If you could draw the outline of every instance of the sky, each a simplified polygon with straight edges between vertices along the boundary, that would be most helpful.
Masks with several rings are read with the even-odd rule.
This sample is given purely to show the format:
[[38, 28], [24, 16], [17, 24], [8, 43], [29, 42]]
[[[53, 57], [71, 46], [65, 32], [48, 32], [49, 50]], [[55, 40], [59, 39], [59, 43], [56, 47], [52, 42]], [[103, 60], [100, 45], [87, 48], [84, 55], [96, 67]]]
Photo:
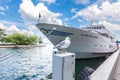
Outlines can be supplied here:
[[114, 33], [118, 40], [120, 40], [120, 0], [0, 0], [0, 28], [1, 28], [5, 29], [8, 33], [19, 32], [23, 33], [40, 35], [40, 31], [36, 28], [35, 24], [38, 22], [39, 14], [40, 13], [41, 15], [40, 22], [50, 23], [55, 24], [68, 26], [78, 28], [84, 27], [90, 25], [91, 21], [94, 19], [93, 25], [94, 24], [102, 24], [105, 26]]

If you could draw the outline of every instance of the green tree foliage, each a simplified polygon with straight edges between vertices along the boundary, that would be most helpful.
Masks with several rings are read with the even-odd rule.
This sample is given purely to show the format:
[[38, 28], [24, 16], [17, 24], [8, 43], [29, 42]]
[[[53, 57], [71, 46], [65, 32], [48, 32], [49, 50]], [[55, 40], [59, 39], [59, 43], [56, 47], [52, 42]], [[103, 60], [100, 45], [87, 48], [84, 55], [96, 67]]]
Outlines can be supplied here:
[[5, 34], [4, 30], [5, 32], [5, 30], [0, 28], [0, 36]]
[[5, 42], [14, 43], [20, 45], [24, 45], [33, 44], [37, 42], [38, 37], [35, 35], [30, 35], [18, 33], [14, 33], [14, 34], [8, 36], [3, 38], [3, 39]]
[[42, 43], [43, 42], [41, 37], [39, 37], [39, 43]]
[[37, 42], [39, 40], [39, 43], [42, 43], [42, 41], [41, 37], [39, 38], [35, 35], [31, 35], [18, 33], [13, 33], [15, 34], [9, 35], [5, 34], [5, 30], [4, 30], [0, 28], [0, 40], [1, 42], [14, 43], [20, 45], [24, 45], [33, 44]]
[[5, 31], [5, 30], [0, 28], [0, 41], [2, 42], [4, 36], [6, 36]]

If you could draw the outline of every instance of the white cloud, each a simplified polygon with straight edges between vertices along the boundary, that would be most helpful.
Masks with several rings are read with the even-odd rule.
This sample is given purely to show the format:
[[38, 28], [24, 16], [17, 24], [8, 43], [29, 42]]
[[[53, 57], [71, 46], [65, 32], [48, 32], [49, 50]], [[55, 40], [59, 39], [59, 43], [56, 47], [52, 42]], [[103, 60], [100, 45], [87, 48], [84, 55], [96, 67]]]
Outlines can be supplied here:
[[90, 0], [76, 0], [75, 3], [77, 4], [81, 4], [86, 5], [90, 3]]
[[119, 1], [112, 3], [111, 3], [107, 1], [103, 2], [101, 5], [101, 6], [96, 5], [96, 4], [89, 6], [88, 7], [77, 12], [72, 18], [73, 19], [78, 17], [82, 17], [85, 21], [86, 20], [90, 21], [91, 20], [93, 16], [92, 16], [94, 13], [94, 21], [98, 21], [98, 22], [102, 21], [102, 23], [106, 25], [111, 26], [111, 29], [115, 30], [119, 29], [120, 30], [119, 26], [120, 28], [120, 17], [119, 12], [120, 14], [120, 7], [119, 9], [120, 5], [120, 0]]
[[53, 3], [57, 0], [41, 0], [39, 1], [46, 2], [49, 4]]
[[33, 31], [37, 29], [34, 29], [37, 27], [33, 26], [30, 26], [30, 29], [32, 30], [19, 29], [19, 27], [18, 29], [16, 25], [6, 26], [2, 23], [0, 23], [0, 28], [5, 30], [7, 32], [5, 33], [12, 34], [15, 32], [18, 32], [23, 34], [34, 35], [35, 35]]
[[111, 3], [107, 1], [103, 3], [101, 7], [103, 14], [107, 19], [107, 16], [109, 20], [115, 21], [119, 21], [120, 23], [120, 7], [119, 9], [120, 5], [120, 1], [113, 3]]
[[25, 22], [27, 25], [30, 25], [34, 23], [37, 23], [38, 19], [39, 13], [41, 14], [40, 22], [52, 23], [56, 24], [60, 24], [61, 26], [62, 22], [61, 19], [58, 18], [63, 15], [60, 13], [55, 13], [49, 10], [48, 9], [43, 3], [38, 3], [35, 7], [31, 0], [22, 0], [22, 4], [21, 2], [19, 11], [21, 15], [21, 17]]
[[64, 22], [63, 25], [66, 26], [70, 26], [68, 25], [70, 20], [69, 18], [64, 18], [63, 21]]
[[30, 26], [29, 25], [28, 30], [33, 31], [38, 30], [36, 26]]
[[4, 11], [10, 8], [8, 7], [10, 6], [0, 6], [0, 11]]
[[35, 34], [31, 31], [25, 30], [20, 30], [19, 33], [24, 34], [33, 35]]
[[6, 27], [1, 23], [0, 22], [0, 27], [1, 29], [5, 29]]
[[7, 33], [11, 33], [15, 32], [20, 31], [15, 25], [7, 26], [3, 25], [5, 24], [0, 23], [0, 28], [4, 29]]
[[93, 3], [99, 5], [100, 5], [106, 1], [108, 1], [112, 3], [117, 1], [119, 0], [95, 0], [97, 1]]
[[10, 8], [7, 6], [0, 6], [0, 15], [5, 15], [5, 12], [4, 11]]
[[2, 6], [0, 6], [0, 15], [4, 15], [6, 14], [2, 11], [5, 11], [5, 8]]
[[80, 19], [78, 19], [79, 22], [84, 22]]
[[71, 11], [72, 13], [76, 13], [76, 11], [77, 13], [76, 8], [72, 8]]
[[119, 31], [120, 29], [120, 24], [116, 24], [108, 22], [104, 20], [105, 21], [100, 21], [99, 24], [103, 24], [103, 25], [107, 27], [105, 28], [108, 28], [110, 30]]
[[98, 10], [98, 6], [96, 5], [92, 5], [94, 6], [90, 6], [85, 9], [83, 9], [75, 14], [72, 18], [73, 19], [77, 17], [80, 17], [81, 16], [86, 19], [89, 20], [94, 16], [95, 19], [103, 18], [102, 14], [100, 13], [102, 12], [99, 8]]
[[0, 12], [0, 15], [5, 15], [5, 13], [4, 12]]
[[12, 25], [8, 27], [7, 26], [6, 30], [9, 31], [15, 32], [20, 31], [15, 25]]
[[0, 6], [0, 10], [3, 11], [5, 10], [3, 6]]
[[1, 23], [5, 25], [10, 26], [14, 24], [14, 25], [25, 26], [23, 23], [15, 22], [3, 20], [0, 20], [0, 24]]
[[68, 23], [64, 22], [64, 26], [68, 26]]
[[115, 24], [105, 21], [103, 21], [98, 23], [102, 24], [115, 35], [117, 40], [120, 40], [120, 24]]
[[20, 31], [15, 25], [7, 26], [6, 26], [2, 23], [0, 23], [0, 28], [3, 29], [8, 33], [11, 32], [9, 33], [14, 32]]
[[64, 21], [69, 21], [70, 19], [69, 18], [65, 18], [65, 19], [62, 20]]

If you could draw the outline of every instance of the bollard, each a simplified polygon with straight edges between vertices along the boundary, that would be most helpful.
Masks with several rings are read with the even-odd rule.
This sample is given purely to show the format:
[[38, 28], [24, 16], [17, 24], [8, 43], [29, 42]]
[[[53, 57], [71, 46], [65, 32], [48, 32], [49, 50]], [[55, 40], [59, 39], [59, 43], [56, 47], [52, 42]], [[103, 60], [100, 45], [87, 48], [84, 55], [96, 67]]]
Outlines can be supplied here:
[[53, 70], [52, 76], [52, 80], [75, 80], [75, 53], [65, 52], [53, 52], [53, 63], [52, 72]]

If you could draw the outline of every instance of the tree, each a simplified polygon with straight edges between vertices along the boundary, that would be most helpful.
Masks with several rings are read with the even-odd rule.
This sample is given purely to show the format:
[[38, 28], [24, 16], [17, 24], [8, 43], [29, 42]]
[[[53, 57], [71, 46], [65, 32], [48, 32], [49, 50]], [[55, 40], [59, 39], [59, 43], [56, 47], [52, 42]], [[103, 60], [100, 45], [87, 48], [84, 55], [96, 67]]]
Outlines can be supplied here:
[[4, 31], [5, 30], [0, 29], [1, 33], [0, 31], [0, 41], [3, 42], [12, 43], [20, 45], [24, 45], [33, 44], [37, 42], [39, 38], [39, 43], [42, 43], [42, 39], [37, 37], [36, 35], [31, 35], [18, 33], [14, 33], [10, 35], [6, 35]]
[[42, 43], [43, 42], [41, 37], [39, 37], [39, 43]]
[[5, 30], [0, 28], [0, 36], [5, 34], [4, 30], [5, 32]]
[[6, 36], [5, 31], [5, 30], [0, 28], [0, 41], [3, 42], [3, 38]]
[[6, 36], [6, 42], [16, 43], [17, 44], [22, 45], [35, 44], [33, 43], [37, 42], [37, 36], [35, 35], [30, 35], [18, 33], [14, 33], [14, 34], [8, 36], [8, 39]]

